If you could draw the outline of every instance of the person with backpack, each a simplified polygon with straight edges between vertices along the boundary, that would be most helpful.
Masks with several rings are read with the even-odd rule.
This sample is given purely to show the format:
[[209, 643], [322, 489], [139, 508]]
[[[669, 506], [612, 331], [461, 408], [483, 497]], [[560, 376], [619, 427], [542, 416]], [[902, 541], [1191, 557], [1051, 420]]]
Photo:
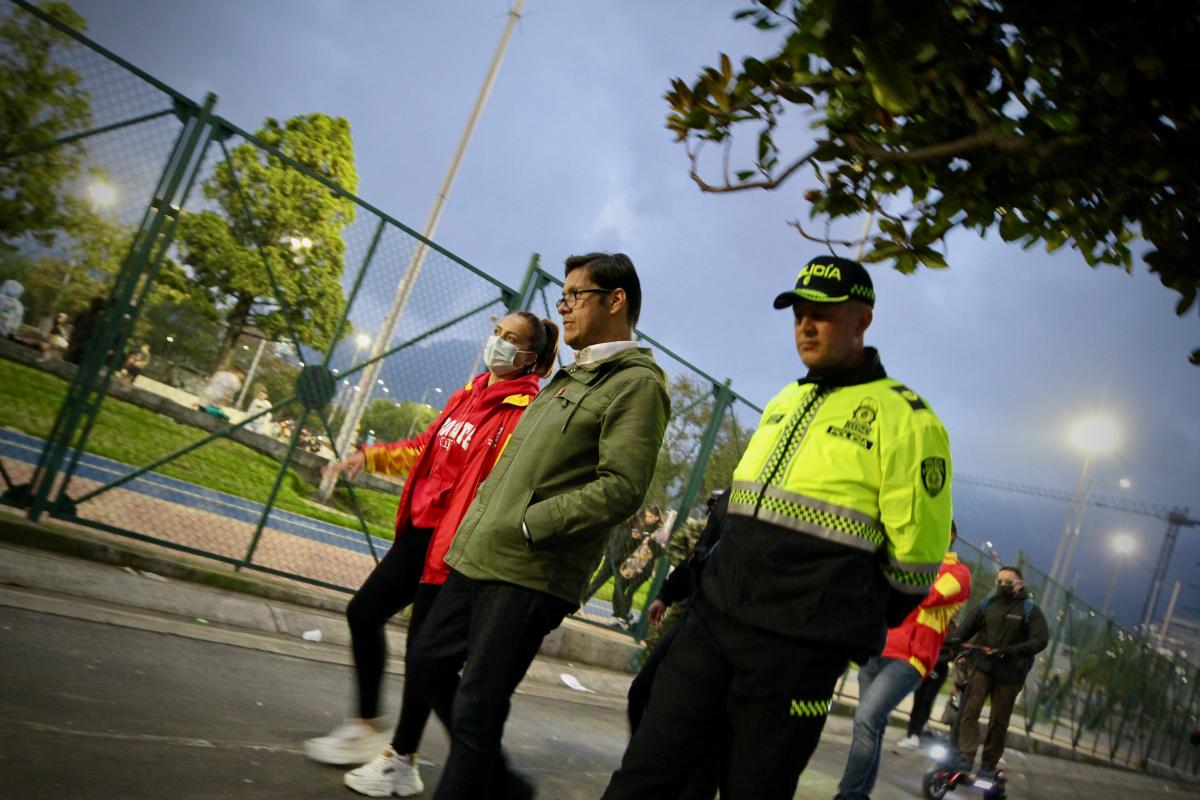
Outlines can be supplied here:
[[980, 777], [994, 776], [1004, 749], [1007, 730], [1013, 707], [1036, 655], [1047, 646], [1049, 637], [1046, 618], [1025, 588], [1022, 574], [1016, 566], [1004, 566], [997, 574], [996, 593], [983, 601], [966, 622], [948, 641], [955, 649], [974, 639], [980, 651], [960, 718], [959, 751], [965, 769], [969, 771], [973, 766], [980, 739], [979, 717], [985, 700], [991, 698], [990, 722], [983, 748]]

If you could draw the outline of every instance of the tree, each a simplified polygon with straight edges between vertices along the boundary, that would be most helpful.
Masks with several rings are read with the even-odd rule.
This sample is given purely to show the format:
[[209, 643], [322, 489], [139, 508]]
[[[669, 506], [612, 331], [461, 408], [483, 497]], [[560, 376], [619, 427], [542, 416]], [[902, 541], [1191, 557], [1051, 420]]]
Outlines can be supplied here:
[[[42, 245], [52, 245], [57, 232], [70, 224], [70, 210], [60, 202], [63, 186], [79, 174], [83, 151], [80, 143], [56, 146], [52, 143], [66, 134], [86, 130], [91, 121], [89, 93], [82, 86], [80, 75], [61, 59], [64, 52], [77, 44], [69, 37], [28, 13], [17, 11], [0, 22], [0, 146], [0, 236], [0, 250], [15, 248], [15, 241], [29, 234]], [[65, 2], [45, 2], [41, 7], [50, 15], [79, 31], [86, 29], [86, 21]]]
[[[272, 339], [280, 340], [289, 334], [289, 320], [302, 344], [321, 350], [328, 346], [345, 304], [341, 284], [345, 245], [340, 232], [354, 220], [355, 205], [249, 142], [232, 149], [229, 160], [220, 162], [204, 186], [204, 195], [218, 204], [221, 212], [207, 211], [183, 215], [179, 229], [179, 252], [199, 285], [206, 288], [213, 303], [220, 309], [226, 325], [216, 366], [223, 369], [232, 362], [238, 337], [251, 326]], [[312, 113], [280, 123], [270, 118], [256, 135], [267, 144], [353, 193], [358, 186], [348, 121]], [[280, 292], [275, 296], [263, 259], [270, 261]]]
[[374, 436], [377, 441], [390, 442], [414, 436], [422, 432], [436, 419], [438, 411], [427, 405], [408, 401], [396, 402], [385, 399], [374, 399], [362, 416], [360, 424], [361, 439], [365, 440], [369, 431], [374, 431]]
[[[684, 376], [672, 378], [669, 389], [672, 405], [672, 411], [646, 500], [667, 508], [678, 499], [696, 463], [703, 437], [711, 419], [715, 403], [715, 395], [711, 384]], [[727, 410], [718, 431], [714, 446], [706, 463], [697, 501], [703, 501], [711, 491], [728, 487], [732, 479], [732, 473], [748, 437], [740, 430], [731, 410]], [[685, 516], [691, 509], [681, 509], [680, 513]]]
[[14, 278], [25, 285], [26, 320], [34, 323], [43, 317], [60, 312], [72, 315], [87, 306], [92, 297], [107, 294], [130, 246], [133, 230], [107, 217], [91, 212], [80, 203], [68, 198], [60, 206], [71, 222], [69, 232], [44, 253], [30, 260], [16, 254], [6, 258], [0, 268], [0, 278]]
[[[1200, 277], [1200, 113], [1194, 77], [1200, 73], [1200, 18], [1193, 5], [1169, 0], [1031, 3], [1003, 0], [764, 0], [734, 16], [786, 34], [777, 52], [763, 59], [747, 58], [736, 67], [724, 53], [690, 85], [676, 78], [666, 96], [670, 105], [667, 126], [688, 149], [693, 180], [707, 193], [776, 188], [808, 167], [817, 184], [806, 192], [811, 217], [840, 218], [874, 211], [880, 221], [864, 260], [889, 263], [902, 272], [948, 266], [940, 246], [954, 228], [972, 229], [983, 235], [996, 226], [1002, 239], [1053, 251], [1067, 244], [1079, 250], [1089, 265], [1110, 264], [1132, 270], [1131, 243], [1139, 236], [1152, 246], [1143, 259], [1164, 284], [1181, 295], [1176, 311], [1182, 316], [1195, 302]], [[808, 151], [785, 155], [780, 119], [792, 109], [804, 113], [819, 132]], [[734, 132], [748, 125], [756, 130], [754, 154], [746, 168], [729, 170]], [[721, 177], [712, 181], [701, 176], [700, 152], [709, 142], [725, 148]], [[854, 244], [811, 235], [798, 219], [791, 224], [807, 238], [834, 246]]]

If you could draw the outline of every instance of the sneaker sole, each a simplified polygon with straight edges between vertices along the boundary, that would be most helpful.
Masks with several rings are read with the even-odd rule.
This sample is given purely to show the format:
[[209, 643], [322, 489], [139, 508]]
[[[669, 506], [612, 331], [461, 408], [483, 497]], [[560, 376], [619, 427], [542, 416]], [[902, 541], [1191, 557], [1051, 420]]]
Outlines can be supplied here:
[[375, 782], [362, 781], [354, 779], [349, 775], [344, 776], [344, 785], [350, 789], [360, 794], [371, 797], [390, 797], [393, 793], [391, 780]]
[[304, 743], [304, 752], [309, 759], [324, 764], [340, 766], [357, 766], [367, 763], [387, 747], [388, 742], [384, 741], [376, 746], [369, 748], [364, 747], [359, 749], [335, 748], [323, 745], [314, 744], [310, 741]]

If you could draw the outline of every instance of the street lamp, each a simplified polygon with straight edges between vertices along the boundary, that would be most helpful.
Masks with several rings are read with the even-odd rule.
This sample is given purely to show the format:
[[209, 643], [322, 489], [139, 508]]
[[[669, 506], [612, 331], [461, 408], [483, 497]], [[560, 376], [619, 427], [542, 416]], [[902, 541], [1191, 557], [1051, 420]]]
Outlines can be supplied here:
[[1102, 612], [1102, 616], [1107, 617], [1110, 613], [1117, 575], [1120, 567], [1123, 563], [1136, 549], [1137, 541], [1131, 534], [1123, 532], [1117, 532], [1110, 539], [1110, 548], [1114, 554], [1115, 558], [1111, 572]]
[[[1060, 539], [1049, 575], [1050, 579], [1063, 583], [1067, 579], [1071, 552], [1078, 537], [1091, 488], [1087, 475], [1093, 457], [1112, 450], [1117, 445], [1120, 435], [1116, 424], [1110, 417], [1097, 414], [1081, 418], [1072, 425], [1068, 437], [1074, 447], [1084, 453], [1084, 459], [1063, 532]], [[1047, 588], [1047, 596], [1052, 591], [1051, 583]], [[1083, 493], [1083, 504], [1078, 503]]]
[[89, 199], [94, 207], [99, 208], [111, 208], [116, 204], [118, 196], [116, 188], [110, 183], [101, 178], [95, 178], [88, 185], [86, 191]]

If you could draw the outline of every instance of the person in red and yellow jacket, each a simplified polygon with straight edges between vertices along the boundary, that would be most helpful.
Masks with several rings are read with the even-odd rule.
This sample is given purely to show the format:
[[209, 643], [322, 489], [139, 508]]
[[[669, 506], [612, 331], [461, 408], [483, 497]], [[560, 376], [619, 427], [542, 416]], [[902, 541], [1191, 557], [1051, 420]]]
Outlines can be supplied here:
[[[944, 557], [932, 587], [920, 605], [909, 613], [901, 624], [889, 630], [885, 647], [881, 655], [872, 658], [858, 670], [859, 702], [854, 719], [852, 743], [836, 797], [842, 800], [867, 800], [876, 781], [882, 750], [882, 741], [890, 712], [932, 672], [951, 622], [970, 596], [971, 582], [970, 571], [959, 561], [956, 553], [949, 551]], [[951, 547], [957, 537], [957, 528], [951, 523]]]
[[416, 753], [431, 707], [405, 683], [400, 719], [391, 738], [384, 719], [378, 717], [381, 683], [387, 655], [385, 623], [407, 606], [413, 606], [407, 636], [411, 644], [450, 571], [444, 559], [464, 514], [500, 456], [522, 414], [539, 392], [540, 380], [554, 369], [559, 333], [555, 324], [523, 310], [500, 319], [483, 349], [483, 360], [488, 369], [452, 394], [433, 423], [416, 438], [362, 447], [349, 457], [327, 467], [351, 480], [362, 470], [406, 478], [396, 517], [394, 542], [347, 606], [358, 692], [358, 713], [328, 735], [305, 741], [305, 753], [316, 762], [364, 765], [345, 774], [345, 785], [368, 796], [414, 795], [424, 790], [416, 765]]

